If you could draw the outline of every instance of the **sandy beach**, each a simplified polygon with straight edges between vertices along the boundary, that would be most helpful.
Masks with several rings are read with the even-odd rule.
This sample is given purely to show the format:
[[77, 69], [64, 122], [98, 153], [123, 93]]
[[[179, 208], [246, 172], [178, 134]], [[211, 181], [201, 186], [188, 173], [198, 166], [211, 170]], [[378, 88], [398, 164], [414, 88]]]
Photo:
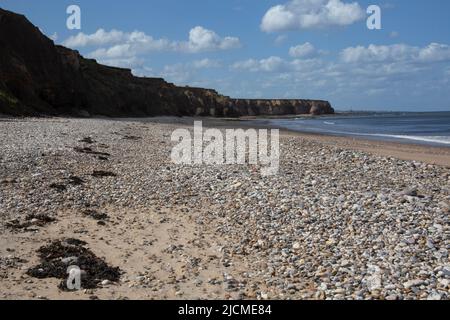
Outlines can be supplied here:
[[[279, 175], [262, 178], [257, 165], [183, 166], [172, 164], [170, 155], [173, 144], [169, 138], [174, 129], [182, 127], [190, 128], [194, 118], [121, 119], [3, 119], [0, 124], [0, 299], [389, 299], [449, 299], [450, 277], [449, 245], [450, 179], [450, 149], [282, 131], [280, 138], [281, 154]], [[86, 254], [102, 268], [112, 272], [96, 278], [95, 287], [71, 292], [58, 288], [65, 278], [63, 266], [76, 263], [77, 256], [56, 256], [51, 262], [42, 252], [58, 246]], [[253, 122], [204, 119], [204, 127], [256, 127]], [[59, 278], [49, 277], [49, 265], [57, 259]], [[113, 278], [114, 269], [121, 273], [119, 277]]]

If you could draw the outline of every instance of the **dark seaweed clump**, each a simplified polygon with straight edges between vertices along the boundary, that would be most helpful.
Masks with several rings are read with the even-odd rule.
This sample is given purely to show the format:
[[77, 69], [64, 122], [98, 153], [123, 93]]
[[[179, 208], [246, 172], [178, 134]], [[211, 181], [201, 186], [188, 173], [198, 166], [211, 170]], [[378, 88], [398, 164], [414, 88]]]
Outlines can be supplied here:
[[42, 227], [46, 226], [46, 225], [56, 221], [56, 219], [45, 214], [29, 214], [25, 219], [25, 221], [21, 221], [17, 219], [11, 221], [5, 224], [7, 225], [5, 226], [13, 230], [21, 230], [28, 231], [30, 227], [36, 226], [38, 227]]
[[110, 177], [116, 177], [116, 174], [108, 171], [103, 171], [99, 170], [101, 171], [94, 171], [92, 174], [92, 176], [97, 178]]
[[115, 282], [119, 281], [121, 272], [118, 267], [111, 267], [102, 259], [98, 257], [86, 247], [87, 243], [83, 241], [75, 239], [64, 239], [55, 241], [48, 245], [44, 246], [37, 250], [38, 255], [41, 260], [40, 264], [28, 270], [27, 274], [33, 277], [41, 279], [48, 278], [57, 278], [62, 280], [58, 287], [64, 291], [69, 291], [66, 283], [68, 276], [67, 270], [69, 266], [78, 266], [81, 270], [81, 287], [84, 289], [92, 289], [97, 288], [100, 283], [104, 280]]

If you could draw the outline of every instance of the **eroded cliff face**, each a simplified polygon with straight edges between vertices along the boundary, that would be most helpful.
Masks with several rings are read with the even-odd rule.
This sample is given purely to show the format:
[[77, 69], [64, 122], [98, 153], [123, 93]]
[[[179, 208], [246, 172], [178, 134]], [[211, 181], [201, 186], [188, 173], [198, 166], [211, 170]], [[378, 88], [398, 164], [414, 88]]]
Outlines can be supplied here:
[[131, 70], [104, 66], [93, 60], [83, 58], [78, 52], [55, 44], [45, 36], [23, 16], [0, 9], [0, 113], [20, 116], [41, 115], [68, 115], [77, 116], [100, 115], [117, 117], [130, 116], [153, 116], [164, 115], [187, 116], [207, 116], [228, 117], [260, 115], [315, 114], [335, 113], [329, 102], [314, 100], [259, 100], [235, 99], [221, 95], [214, 90], [200, 88], [178, 87], [159, 78], [144, 78], [132, 76]]
[[190, 103], [196, 106], [195, 115], [204, 116], [216, 116], [220, 117], [227, 116], [241, 116], [278, 115], [313, 114], [317, 115], [334, 113], [334, 110], [328, 101], [316, 100], [294, 99], [236, 99], [221, 95], [214, 90], [198, 88], [184, 88], [184, 93], [189, 99]]
[[334, 109], [331, 107], [330, 103], [326, 101], [316, 100], [292, 99], [289, 100], [285, 99], [281, 100], [277, 99], [273, 99], [269, 100], [265, 99], [260, 100], [250, 99], [232, 99], [232, 104], [236, 106], [240, 116], [245, 115], [253, 116], [264, 115], [274, 115], [307, 114], [321, 115], [322, 114], [330, 114], [334, 113]]

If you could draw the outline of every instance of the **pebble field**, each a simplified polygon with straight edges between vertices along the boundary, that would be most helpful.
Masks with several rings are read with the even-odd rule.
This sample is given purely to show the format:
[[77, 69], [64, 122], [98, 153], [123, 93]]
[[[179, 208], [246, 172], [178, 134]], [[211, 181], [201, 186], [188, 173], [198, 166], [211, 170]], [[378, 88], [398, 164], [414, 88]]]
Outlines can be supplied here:
[[[171, 162], [171, 133], [180, 125], [165, 123], [84, 119], [0, 119], [0, 299], [28, 298], [41, 299], [186, 299], [386, 299], [390, 300], [413, 299], [445, 300], [450, 298], [450, 263], [448, 251], [450, 247], [450, 168], [374, 155], [304, 139], [300, 136], [283, 133], [280, 137], [280, 170], [277, 176], [262, 177], [258, 165], [176, 165]], [[71, 238], [83, 241], [91, 253], [112, 267], [120, 269], [120, 279], [113, 281], [97, 277], [91, 287], [74, 292], [61, 291], [58, 285], [64, 277], [39, 277], [40, 267], [32, 276], [28, 271], [40, 263], [38, 249], [55, 241]], [[58, 266], [74, 259], [66, 256], [58, 260]]]

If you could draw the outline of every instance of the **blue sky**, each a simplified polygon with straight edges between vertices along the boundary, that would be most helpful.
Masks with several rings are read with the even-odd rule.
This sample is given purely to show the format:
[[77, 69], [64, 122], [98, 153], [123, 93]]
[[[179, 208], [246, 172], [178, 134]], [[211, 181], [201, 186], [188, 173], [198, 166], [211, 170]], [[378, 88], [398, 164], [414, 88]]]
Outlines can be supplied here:
[[[404, 110], [450, 110], [450, 8], [450, 0], [387, 0], [383, 1], [323, 0], [232, 0], [225, 1], [205, 0], [182, 1], [178, 0], [125, 1], [87, 0], [82, 1], [26, 0], [0, 0], [0, 7], [24, 14], [47, 35], [53, 37], [56, 42], [78, 50], [85, 56], [97, 59], [101, 63], [131, 68], [136, 75], [164, 77], [168, 81], [178, 84], [215, 88], [221, 93], [235, 97], [256, 98], [301, 98], [326, 99], [339, 109]], [[382, 8], [382, 30], [369, 30], [366, 25], [366, 8], [373, 4]], [[66, 7], [76, 3], [81, 9], [81, 30], [68, 30], [66, 26]]]

